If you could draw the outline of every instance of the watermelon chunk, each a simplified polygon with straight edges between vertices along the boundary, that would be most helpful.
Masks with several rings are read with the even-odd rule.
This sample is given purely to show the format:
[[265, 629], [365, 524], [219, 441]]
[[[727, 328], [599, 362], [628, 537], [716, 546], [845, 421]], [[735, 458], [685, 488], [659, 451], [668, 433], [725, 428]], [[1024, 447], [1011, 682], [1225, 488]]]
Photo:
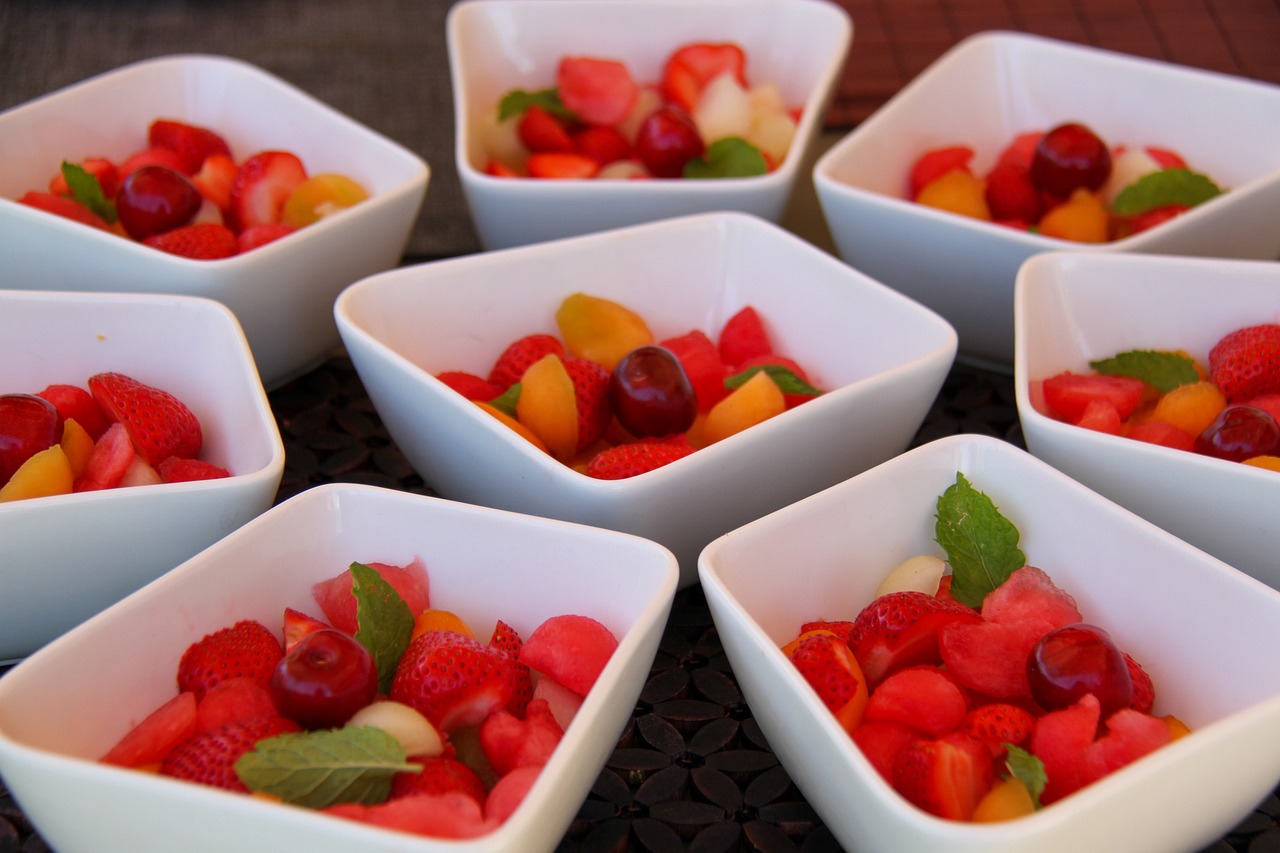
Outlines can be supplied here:
[[1091, 401], [1105, 401], [1112, 405], [1121, 420], [1129, 417], [1141, 401], [1145, 385], [1141, 380], [1124, 376], [1096, 374], [1079, 374], [1068, 371], [1044, 379], [1043, 390], [1046, 404], [1060, 419], [1075, 424], [1079, 422]]
[[531, 633], [518, 653], [518, 661], [556, 681], [581, 696], [587, 694], [618, 645], [617, 639], [607, 627], [591, 617], [571, 614], [549, 617]]
[[[355, 595], [352, 591], [353, 579], [349, 570], [313, 585], [312, 594], [330, 625], [353, 635], [358, 631]], [[415, 616], [429, 607], [429, 581], [424, 561], [419, 557], [407, 565], [398, 567], [382, 563], [368, 563], [369, 567], [373, 569], [400, 594]]]

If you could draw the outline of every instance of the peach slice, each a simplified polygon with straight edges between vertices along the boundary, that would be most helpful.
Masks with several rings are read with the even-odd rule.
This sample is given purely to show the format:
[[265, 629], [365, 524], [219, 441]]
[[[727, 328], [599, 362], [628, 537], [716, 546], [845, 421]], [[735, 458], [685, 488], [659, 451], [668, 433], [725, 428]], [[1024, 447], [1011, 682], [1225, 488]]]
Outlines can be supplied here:
[[325, 173], [310, 177], [294, 188], [284, 203], [280, 221], [297, 229], [309, 225], [330, 214], [354, 205], [368, 198], [368, 193], [361, 184], [343, 174]]
[[71, 465], [61, 446], [56, 444], [32, 455], [16, 470], [9, 480], [0, 490], [0, 502], [72, 493], [74, 481]]
[[69, 462], [73, 476], [78, 477], [83, 474], [94, 447], [94, 438], [74, 419], [69, 418], [64, 421], [62, 437], [60, 444]]
[[782, 413], [786, 408], [784, 395], [765, 371], [761, 370], [714, 406], [701, 426], [699, 437], [704, 444], [709, 445]]
[[568, 351], [573, 355], [595, 361], [611, 371], [622, 357], [636, 347], [654, 342], [653, 335], [643, 318], [630, 309], [614, 301], [581, 293], [575, 293], [564, 299], [556, 313], [556, 319], [560, 335]]
[[561, 460], [571, 457], [576, 452], [578, 437], [578, 415], [575, 387], [561, 359], [553, 354], [548, 354], [528, 367], [521, 379], [521, 389], [516, 408], [517, 420], [535, 434], [553, 455]]
[[549, 453], [548, 447], [526, 426], [488, 402], [480, 401], [473, 401], [478, 407], [514, 431], [532, 444], [539, 450], [545, 453]]

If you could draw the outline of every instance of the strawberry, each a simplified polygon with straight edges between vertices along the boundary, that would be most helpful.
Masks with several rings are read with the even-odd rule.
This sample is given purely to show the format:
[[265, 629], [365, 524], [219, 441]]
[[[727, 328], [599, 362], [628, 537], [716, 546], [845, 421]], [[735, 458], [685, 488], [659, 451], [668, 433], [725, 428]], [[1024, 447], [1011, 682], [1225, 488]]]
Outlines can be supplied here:
[[614, 127], [593, 124], [573, 134], [572, 141], [573, 150], [594, 160], [601, 166], [620, 160], [628, 159], [631, 155], [631, 147], [626, 137]]
[[470, 400], [490, 401], [501, 395], [505, 389], [479, 376], [463, 371], [444, 371], [435, 376], [443, 383]]
[[1224, 335], [1209, 352], [1209, 378], [1223, 393], [1230, 403], [1267, 393], [1280, 392], [1280, 324], [1271, 323], [1242, 328]]
[[515, 689], [511, 700], [506, 708], [518, 717], [524, 717], [529, 702], [533, 696], [532, 674], [528, 666], [517, 661], [523, 642], [516, 630], [501, 620], [497, 620], [489, 642], [490, 646], [505, 651], [515, 663]]
[[737, 43], [692, 43], [677, 49], [667, 60], [660, 83], [660, 88], [664, 97], [680, 106], [685, 111], [692, 112], [702, 90], [714, 79], [724, 74], [731, 74], [745, 89], [746, 85], [745, 68], [747, 55]]
[[546, 763], [563, 736], [563, 731], [555, 719], [546, 700], [538, 699], [531, 702], [523, 720], [504, 710], [499, 710], [489, 716], [480, 726], [479, 733], [481, 747], [493, 768], [502, 776], [521, 766], [538, 766]]
[[95, 443], [83, 473], [74, 481], [73, 492], [91, 491], [114, 488], [120, 485], [136, 456], [135, 446], [123, 424], [113, 423], [103, 433]]
[[66, 218], [102, 230], [110, 230], [108, 223], [78, 202], [66, 197], [49, 193], [30, 191], [17, 199], [18, 203]]
[[232, 475], [228, 470], [213, 463], [197, 459], [189, 459], [171, 456], [162, 461], [155, 469], [164, 483], [188, 482], [228, 478]]
[[814, 620], [802, 624], [800, 631], [801, 635], [814, 630], [825, 630], [829, 631], [847, 642], [854, 623], [848, 620]]
[[694, 448], [686, 443], [652, 440], [641, 440], [620, 444], [597, 453], [589, 462], [585, 472], [588, 476], [599, 479], [612, 480], [628, 478], [654, 470], [691, 454]]
[[1187, 168], [1187, 164], [1184, 158], [1174, 151], [1154, 146], [1147, 146], [1145, 149], [1146, 153], [1159, 165], [1161, 169], [1167, 169], [1176, 168], [1183, 169]]
[[579, 419], [577, 451], [581, 451], [593, 444], [604, 434], [613, 415], [607, 394], [612, 373], [596, 362], [583, 358], [571, 357], [564, 359], [564, 366], [574, 386]]
[[504, 651], [451, 631], [428, 631], [411, 642], [397, 666], [389, 697], [415, 708], [444, 733], [479, 724], [492, 712], [509, 704], [516, 689], [515, 666], [509, 655]]
[[63, 384], [52, 384], [36, 394], [55, 406], [63, 420], [74, 420], [95, 440], [101, 436], [108, 426], [110, 422], [86, 389], [79, 386]]
[[975, 153], [973, 149], [966, 146], [952, 146], [944, 148], [927, 151], [916, 160], [909, 173], [908, 184], [909, 199], [916, 200], [922, 189], [955, 168], [969, 172], [969, 163]]
[[1002, 163], [992, 169], [986, 177], [985, 198], [993, 219], [1003, 221], [1037, 222], [1042, 211], [1041, 197], [1031, 181], [1029, 171], [1011, 163]]
[[195, 260], [215, 260], [234, 256], [238, 252], [236, 235], [224, 225], [211, 222], [204, 222], [184, 226], [168, 231], [146, 237], [142, 242], [146, 245], [168, 253]]
[[1124, 656], [1131, 679], [1133, 691], [1130, 706], [1133, 710], [1149, 715], [1153, 710], [1155, 698], [1155, 690], [1153, 681], [1150, 676], [1138, 662], [1126, 653]]
[[[93, 176], [98, 182], [104, 196], [108, 199], [114, 198], [119, 188], [120, 180], [120, 173], [114, 162], [105, 158], [95, 157], [89, 157], [77, 164], [87, 173]], [[49, 192], [55, 195], [64, 196], [71, 196], [71, 191], [64, 176], [60, 170], [51, 180], [49, 186]]]
[[993, 759], [986, 746], [964, 734], [952, 733], [936, 740], [919, 739], [905, 746], [896, 757], [893, 769], [894, 788], [909, 801], [929, 813], [952, 820], [969, 820], [977, 803], [993, 785], [994, 775]]
[[88, 387], [98, 405], [116, 421], [124, 425], [134, 446], [149, 464], [155, 466], [168, 457], [192, 458], [198, 455], [202, 444], [202, 433], [198, 418], [184, 403], [168, 392], [152, 387], [119, 373], [100, 373], [89, 378]]
[[264, 151], [250, 157], [241, 164], [232, 183], [228, 208], [226, 212], [228, 224], [234, 231], [239, 232], [252, 225], [279, 222], [285, 201], [293, 190], [308, 177], [305, 167], [296, 155], [283, 151]]
[[330, 627], [328, 624], [307, 614], [292, 608], [286, 607], [283, 614], [282, 623], [283, 646], [286, 654], [299, 642], [306, 636], [317, 630]]
[[243, 721], [265, 716], [270, 717], [279, 715], [268, 688], [252, 678], [237, 677], [221, 681], [207, 691], [198, 704], [196, 716], [196, 732], [210, 731], [236, 721]]
[[171, 150], [181, 157], [186, 167], [183, 172], [189, 176], [198, 173], [208, 157], [215, 154], [231, 157], [230, 147], [221, 136], [212, 130], [178, 121], [165, 119], [156, 119], [150, 126], [148, 132], [148, 143], [150, 147]]
[[853, 731], [861, 721], [867, 702], [867, 689], [864, 675], [847, 645], [837, 637], [829, 634], [816, 633], [802, 639], [791, 652], [790, 658], [792, 663], [846, 730]]
[[563, 57], [557, 67], [556, 88], [561, 102], [587, 124], [615, 125], [623, 121], [631, 111], [638, 96], [639, 88], [624, 63], [615, 60], [586, 57]]
[[234, 770], [235, 761], [255, 747], [258, 741], [281, 734], [300, 731], [300, 727], [294, 722], [280, 716], [265, 716], [242, 721], [233, 722], [212, 730], [197, 734], [176, 746], [165, 758], [160, 767], [161, 774], [176, 778], [243, 793], [249, 792]]
[[531, 334], [516, 340], [505, 349], [492, 367], [487, 380], [504, 391], [519, 380], [530, 365], [551, 353], [563, 357], [565, 353], [563, 343], [552, 335], [544, 334]]
[[530, 177], [546, 179], [585, 179], [595, 177], [601, 166], [594, 158], [571, 151], [564, 152], [556, 151], [546, 151], [531, 154], [526, 161], [526, 168]]
[[292, 226], [282, 223], [264, 223], [246, 227], [236, 235], [236, 253], [241, 254], [263, 246], [294, 233], [297, 229]]
[[389, 798], [392, 800], [417, 794], [440, 795], [451, 793], [463, 793], [483, 805], [488, 792], [480, 776], [469, 766], [451, 755], [441, 755], [427, 757], [415, 757], [413, 761], [423, 766], [419, 772], [397, 774], [393, 777]]
[[270, 629], [255, 620], [242, 620], [229, 627], [215, 631], [189, 646], [180, 660], [177, 675], [178, 690], [194, 692], [198, 700], [218, 684], [231, 678], [246, 677], [265, 687], [269, 684], [273, 671], [283, 656], [281, 644]]
[[519, 177], [519, 173], [514, 169], [496, 160], [492, 160], [487, 161], [484, 167], [484, 173], [492, 177], [507, 178], [512, 178]]
[[231, 189], [237, 170], [237, 166], [230, 156], [216, 153], [210, 155], [196, 173], [192, 175], [192, 182], [204, 198], [213, 204], [221, 211], [230, 207]]
[[864, 720], [851, 734], [852, 739], [879, 774], [891, 785], [893, 784], [893, 767], [898, 754], [909, 744], [915, 741], [919, 736], [908, 727], [899, 723]]
[[1004, 754], [1006, 743], [1025, 748], [1031, 736], [1035, 723], [1035, 717], [1024, 708], [1006, 703], [989, 703], [970, 710], [959, 723], [957, 730], [986, 744], [997, 759]]
[[945, 599], [915, 591], [901, 591], [880, 596], [859, 613], [850, 632], [848, 643], [873, 689], [889, 674], [910, 665], [939, 663], [938, 634], [942, 627], [955, 622], [978, 623], [982, 619], [976, 611], [952, 599]]
[[574, 143], [565, 124], [560, 119], [535, 104], [528, 108], [517, 123], [517, 133], [522, 144], [532, 152], [559, 151], [574, 151]]

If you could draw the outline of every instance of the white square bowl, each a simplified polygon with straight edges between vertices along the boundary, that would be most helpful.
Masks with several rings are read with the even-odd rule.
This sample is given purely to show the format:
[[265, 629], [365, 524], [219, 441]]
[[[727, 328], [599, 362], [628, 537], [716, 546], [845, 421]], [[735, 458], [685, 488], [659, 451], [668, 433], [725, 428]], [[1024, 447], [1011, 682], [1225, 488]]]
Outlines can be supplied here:
[[[396, 270], [361, 281], [341, 293], [335, 308], [340, 333], [358, 373], [392, 438], [428, 484], [446, 497], [614, 529], [653, 539], [674, 551], [682, 566], [682, 586], [696, 582], [696, 557], [705, 544], [726, 531], [897, 454], [908, 446], [954, 362], [955, 331], [932, 312], [873, 281], [771, 223], [739, 212], [692, 216]], [[577, 291], [618, 301], [643, 316], [658, 341], [699, 328], [713, 336], [739, 309], [752, 304], [764, 320], [777, 352], [795, 359], [826, 394], [663, 467], [625, 480], [596, 480], [559, 463], [435, 378], [447, 369], [486, 374], [503, 349], [517, 338], [536, 333], [558, 334], [554, 313], [564, 298]]]
[[272, 505], [284, 470], [284, 446], [243, 334], [234, 316], [223, 305], [199, 297], [0, 290], [0, 393], [37, 393], [50, 384], [84, 385], [92, 374], [117, 371], [176, 395], [200, 418], [203, 436], [201, 457], [230, 470], [231, 478], [134, 487], [0, 503], [0, 661], [25, 656], [247, 522]]
[[[1280, 255], [1280, 230], [1274, 212], [1280, 208], [1280, 87], [1029, 35], [996, 32], [974, 35], [955, 46], [819, 159], [812, 174], [820, 205], [840, 255], [853, 266], [937, 310], [958, 329], [961, 358], [1008, 369], [1013, 363], [1013, 285], [1020, 263], [1037, 252], [1077, 250], [1276, 260]], [[1003, 148], [1019, 133], [1047, 129], [1066, 121], [1082, 121], [1111, 144], [1156, 145], [1180, 151], [1192, 168], [1211, 177], [1228, 192], [1159, 227], [1113, 243], [1086, 245], [1024, 232], [924, 207], [905, 198], [908, 171], [916, 158], [929, 149], [962, 143], [975, 149], [974, 174], [985, 174]]]
[[[844, 848], [875, 853], [938, 849], [954, 853], [1077, 853], [1082, 850], [1118, 850], [1153, 853], [1199, 850], [1232, 829], [1280, 779], [1280, 663], [1272, 652], [1280, 641], [1280, 594], [1122, 509], [1011, 444], [978, 435], [939, 439], [720, 538], [705, 549], [698, 565], [703, 588], [731, 666], [760, 727], [790, 775]], [[1029, 816], [993, 825], [939, 819], [908, 803], [879, 774], [779, 649], [813, 618], [852, 619], [872, 598], [883, 576], [902, 560], [919, 553], [942, 554], [934, 542], [935, 502], [960, 471], [1019, 528], [1023, 553], [1076, 599], [1086, 619], [1102, 626], [1149, 671], [1156, 685], [1156, 714], [1174, 713], [1194, 730], [1184, 738]]]
[[1015, 377], [1016, 401], [1026, 445], [1033, 454], [1114, 501], [1272, 587], [1280, 588], [1280, 522], [1280, 474], [1273, 472], [1078, 427], [1056, 420], [1034, 407], [1031, 384], [1066, 370], [1089, 373], [1089, 362], [1134, 349], [1185, 350], [1205, 365], [1210, 348], [1226, 333], [1250, 325], [1280, 322], [1280, 262], [1051, 253], [1028, 260], [1018, 275], [1015, 296], [1016, 340]]
[[[817, 138], [852, 38], [852, 22], [841, 6], [820, 0], [794, 0], [790, 2], [719, 0], [465, 0], [451, 7], [446, 24], [455, 109], [455, 161], [476, 229], [485, 249], [503, 248], [672, 217], [719, 210], [737, 210], [779, 222], [807, 156]], [[787, 104], [802, 109], [794, 140], [783, 162], [767, 175], [736, 179], [584, 180], [509, 179], [484, 173], [483, 127], [502, 95], [518, 87], [533, 91], [554, 85], [557, 64], [564, 55], [587, 55], [625, 62], [638, 82], [657, 83], [666, 57], [683, 43], [736, 41], [746, 52], [748, 80], [754, 84], [775, 83]]]
[[[62, 853], [100, 851], [106, 837], [114, 848], [141, 851], [424, 851], [552, 851], [559, 843], [619, 738], [650, 669], [676, 591], [677, 570], [671, 554], [654, 543], [621, 534], [374, 487], [330, 483], [305, 491], [274, 508], [27, 660], [0, 679], [0, 773], [44, 839]], [[406, 564], [419, 556], [425, 561], [433, 604], [452, 610], [472, 624], [491, 624], [499, 617], [525, 636], [549, 616], [576, 612], [596, 618], [613, 632], [620, 643], [522, 805], [494, 832], [468, 841], [447, 841], [403, 834], [268, 801], [95, 762], [129, 727], [172, 696], [178, 661], [188, 644], [243, 617], [278, 626], [285, 606], [317, 613], [310, 586], [344, 570], [353, 560]]]
[[[211, 298], [228, 305], [241, 323], [265, 385], [271, 389], [325, 361], [339, 345], [332, 319], [332, 302], [341, 289], [355, 280], [399, 263], [426, 192], [429, 168], [417, 155], [348, 118], [291, 85], [243, 61], [210, 55], [173, 55], [137, 62], [89, 79], [0, 113], [0, 144], [5, 152], [5, 168], [0, 173], [0, 251], [6, 264], [2, 287], [31, 289], [171, 293]], [[45, 187], [61, 161], [101, 155], [117, 161], [144, 147], [148, 124], [162, 116], [214, 129], [226, 139], [237, 162], [264, 149], [286, 149], [298, 154], [310, 174], [341, 172], [364, 184], [371, 198], [279, 241], [244, 254], [217, 261], [200, 261], [174, 256], [15, 202], [27, 191]]]

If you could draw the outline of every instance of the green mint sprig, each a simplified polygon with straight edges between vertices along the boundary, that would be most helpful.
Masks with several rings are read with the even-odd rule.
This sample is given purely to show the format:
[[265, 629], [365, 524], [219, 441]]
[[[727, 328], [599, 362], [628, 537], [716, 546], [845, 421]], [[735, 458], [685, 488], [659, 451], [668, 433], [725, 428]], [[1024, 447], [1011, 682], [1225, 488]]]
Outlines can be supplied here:
[[718, 140], [708, 146], [702, 157], [689, 160], [683, 168], [683, 177], [690, 179], [705, 179], [751, 177], [766, 174], [768, 170], [768, 164], [760, 150], [743, 139], [736, 137], [727, 137]]
[[377, 669], [380, 693], [388, 693], [399, 661], [409, 644], [415, 624], [415, 618], [409, 607], [397, 591], [376, 570], [354, 561], [349, 568], [353, 578], [353, 591], [357, 604], [357, 630], [355, 637], [370, 653]]
[[1020, 535], [1016, 527], [1002, 515], [989, 497], [974, 488], [961, 472], [957, 472], [956, 481], [938, 498], [935, 529], [936, 540], [946, 553], [953, 575], [950, 590], [955, 599], [975, 609], [980, 607], [985, 596], [1026, 563], [1025, 554], [1017, 547]]
[[96, 176], [88, 172], [79, 165], [64, 160], [61, 165], [61, 172], [71, 192], [72, 199], [81, 204], [109, 224], [114, 224], [117, 220], [117, 211], [114, 202], [107, 199]]
[[556, 88], [531, 91], [517, 89], [509, 92], [499, 101], [498, 116], [500, 121], [516, 116], [521, 116], [532, 106], [538, 106], [549, 114], [566, 118], [576, 118], [573, 112], [566, 107], [560, 99]]
[[724, 380], [725, 387], [731, 390], [737, 389], [761, 371], [765, 372], [774, 382], [784, 394], [795, 394], [816, 396], [824, 393], [799, 377], [792, 370], [780, 365], [766, 364], [751, 367]]
[[1133, 350], [1120, 353], [1110, 358], [1090, 362], [1090, 367], [1099, 373], [1135, 378], [1145, 382], [1165, 393], [1181, 386], [1198, 382], [1200, 377], [1191, 358], [1185, 355], [1166, 351], [1144, 350]]
[[1121, 191], [1115, 198], [1112, 207], [1114, 213], [1127, 216], [1135, 216], [1151, 210], [1176, 204], [1194, 207], [1220, 194], [1224, 191], [1205, 175], [1180, 168], [1171, 168], [1149, 173]]
[[1041, 808], [1041, 799], [1048, 777], [1041, 759], [1029, 752], [1015, 745], [1006, 742], [1002, 745], [1006, 748], [1006, 759], [1005, 766], [1008, 773], [1007, 777], [1020, 780], [1027, 789], [1036, 808]]

